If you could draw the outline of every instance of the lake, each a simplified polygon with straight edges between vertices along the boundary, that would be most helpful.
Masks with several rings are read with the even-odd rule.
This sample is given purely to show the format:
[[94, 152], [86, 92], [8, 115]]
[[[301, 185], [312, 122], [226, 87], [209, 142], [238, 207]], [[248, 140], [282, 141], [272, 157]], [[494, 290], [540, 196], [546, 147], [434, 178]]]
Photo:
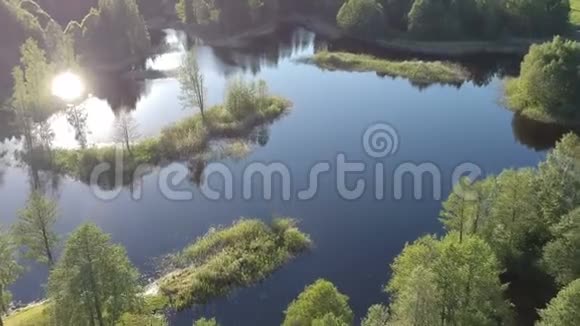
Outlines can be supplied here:
[[[41, 174], [45, 189], [58, 197], [61, 212], [56, 231], [64, 237], [84, 221], [93, 221], [126, 248], [131, 261], [147, 276], [154, 275], [156, 258], [176, 251], [217, 225], [227, 225], [240, 217], [255, 217], [266, 220], [276, 216], [291, 216], [300, 220], [302, 229], [311, 235], [314, 245], [311, 252], [294, 260], [255, 287], [236, 290], [229, 297], [217, 299], [206, 306], [170, 315], [171, 325], [190, 325], [195, 317], [214, 316], [224, 325], [276, 325], [281, 323], [284, 309], [306, 286], [321, 277], [330, 280], [347, 295], [359, 321], [370, 305], [389, 300], [382, 289], [389, 278], [389, 265], [405, 244], [425, 234], [443, 232], [437, 215], [452, 186], [453, 174], [458, 166], [478, 166], [482, 175], [496, 174], [507, 168], [535, 166], [566, 130], [558, 127], [529, 121], [510, 112], [501, 105], [502, 87], [502, 70], [494, 65], [496, 57], [482, 61], [482, 76], [460, 86], [414, 85], [406, 80], [379, 76], [374, 73], [324, 71], [301, 60], [321, 48], [336, 48], [346, 45], [328, 44], [303, 29], [281, 30], [280, 35], [258, 40], [249, 49], [229, 50], [198, 45], [198, 60], [205, 77], [210, 105], [221, 103], [228, 78], [264, 79], [272, 92], [292, 101], [293, 107], [289, 114], [264, 129], [260, 145], [253, 145], [249, 154], [241, 159], [225, 158], [213, 160], [228, 165], [233, 175], [233, 199], [206, 199], [196, 183], [186, 178], [171, 188], [192, 193], [194, 199], [183, 201], [170, 200], [159, 186], [159, 168], [139, 181], [142, 197], [134, 201], [131, 190], [125, 187], [115, 199], [108, 201], [99, 200], [88, 185], [64, 176]], [[128, 110], [137, 122], [141, 138], [157, 135], [163, 127], [197, 113], [197, 109], [183, 108], [179, 100], [180, 86], [176, 79], [164, 78], [139, 83], [115, 80], [102, 82], [90, 89], [93, 94], [82, 106], [88, 115], [89, 143], [99, 145], [113, 142], [115, 111]], [[30, 187], [30, 168], [8, 159], [0, 169], [0, 224], [9, 225], [15, 221], [18, 210], [24, 206]], [[251, 184], [252, 198], [246, 199], [242, 194], [244, 170], [255, 162], [282, 163], [290, 173], [291, 200], [283, 199], [282, 178], [274, 178], [272, 200], [263, 199], [259, 178]], [[47, 274], [46, 267], [30, 264], [30, 268], [12, 288], [16, 300], [26, 302], [43, 297]], [[167, 31], [168, 53], [147, 60], [146, 67], [168, 71], [178, 66], [188, 43], [182, 32]], [[401, 179], [400, 197], [395, 195], [396, 169], [404, 164], [436, 167], [442, 181], [435, 185], [441, 192], [440, 199], [432, 188], [436, 182], [428, 177], [419, 180], [424, 194], [415, 200], [416, 185], [409, 176]], [[354, 190], [357, 180], [364, 180], [367, 189], [355, 200], [346, 198], [337, 185], [342, 181], [338, 176], [338, 156], [365, 165], [365, 172], [349, 174], [346, 178], [347, 187]], [[390, 127], [390, 137], [396, 144], [389, 153], [375, 158], [363, 144], [365, 131], [377, 125]], [[68, 148], [76, 146], [73, 131], [63, 114], [56, 114], [49, 119], [56, 135], [54, 145]], [[319, 175], [317, 191], [307, 199], [300, 199], [296, 194], [309, 185], [311, 167], [322, 162], [329, 163], [330, 172]], [[386, 190], [381, 199], [376, 199], [377, 178], [383, 180]], [[14, 140], [4, 139], [4, 150], [18, 146]], [[225, 185], [209, 177], [206, 181], [217, 189]], [[382, 164], [383, 178], [377, 177], [376, 164]], [[470, 64], [475, 71], [479, 68], [477, 61]]]

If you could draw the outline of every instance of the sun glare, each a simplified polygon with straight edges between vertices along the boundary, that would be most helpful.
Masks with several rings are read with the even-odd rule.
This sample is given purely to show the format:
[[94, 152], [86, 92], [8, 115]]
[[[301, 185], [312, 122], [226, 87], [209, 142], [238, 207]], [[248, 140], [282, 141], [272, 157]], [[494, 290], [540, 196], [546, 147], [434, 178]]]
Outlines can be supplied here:
[[65, 72], [58, 75], [53, 79], [52, 84], [52, 94], [55, 96], [60, 98], [65, 101], [73, 101], [78, 99], [84, 94], [85, 88], [83, 82], [79, 76], [71, 72]]

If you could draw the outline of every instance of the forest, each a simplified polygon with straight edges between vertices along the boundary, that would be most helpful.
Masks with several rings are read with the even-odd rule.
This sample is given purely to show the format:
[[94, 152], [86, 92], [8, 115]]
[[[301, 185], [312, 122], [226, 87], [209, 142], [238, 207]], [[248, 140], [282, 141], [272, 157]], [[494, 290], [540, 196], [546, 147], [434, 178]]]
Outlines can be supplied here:
[[[578, 3], [565, 0], [293, 0], [180, 0], [176, 1], [128, 0], [71, 1], [57, 0], [0, 0], [0, 71], [11, 72], [0, 77], [2, 110], [11, 114], [24, 143], [20, 158], [36, 169], [59, 174], [89, 184], [94, 167], [103, 162], [112, 164], [120, 147], [128, 179], [142, 165], [158, 166], [210, 152], [215, 140], [247, 140], [260, 145], [267, 143], [267, 127], [290, 112], [292, 101], [272, 94], [266, 82], [228, 78], [221, 104], [209, 105], [207, 84], [194, 51], [187, 52], [177, 74], [183, 108], [199, 108], [200, 113], [165, 127], [158, 136], [138, 140], [130, 116], [118, 117], [116, 146], [93, 147], [86, 143], [85, 117], [70, 105], [66, 116], [75, 130], [76, 149], [53, 148], [54, 134], [46, 120], [65, 106], [44, 87], [61, 70], [80, 72], [100, 69], [115, 72], [142, 69], [144, 59], [155, 52], [153, 34], [147, 23], [168, 8], [175, 11], [175, 25], [226, 35], [272, 23], [289, 15], [329, 21], [349, 37], [377, 42], [393, 37], [431, 42], [476, 40], [495, 41], [517, 39], [538, 40], [523, 58], [518, 76], [506, 78], [502, 99], [508, 109], [534, 120], [576, 126], [580, 120], [580, 43], [570, 38], [578, 21]], [[439, 217], [445, 233], [425, 235], [406, 245], [390, 265], [390, 280], [382, 286], [390, 301], [372, 305], [363, 319], [356, 321], [347, 296], [329, 280], [319, 279], [307, 286], [282, 312], [284, 326], [312, 326], [503, 325], [574, 326], [580, 323], [580, 166], [580, 137], [568, 132], [535, 168], [508, 169], [478, 180], [462, 179], [443, 202]], [[168, 325], [164, 313], [187, 309], [227, 295], [237, 288], [252, 287], [312, 248], [317, 242], [301, 230], [296, 218], [273, 218], [269, 224], [259, 219], [241, 218], [228, 226], [212, 229], [166, 259], [162, 276], [147, 285], [121, 245], [92, 222], [81, 225], [64, 239], [53, 229], [59, 218], [58, 202], [39, 191], [32, 191], [14, 226], [0, 229], [0, 326], [51, 325], [65, 326]], [[445, 61], [405, 61], [395, 63], [366, 55], [318, 51], [311, 59], [322, 68], [374, 72], [419, 82], [462, 83], [467, 79], [465, 69]], [[22, 258], [47, 266], [49, 270], [45, 300], [14, 312], [9, 288], [23, 273]], [[203, 318], [190, 322], [198, 326], [218, 325], [218, 320]], [[104, 189], [112, 189], [113, 174], [96, 181]], [[32, 173], [33, 189], [38, 190], [38, 174]], [[224, 150], [223, 158], [236, 156]]]

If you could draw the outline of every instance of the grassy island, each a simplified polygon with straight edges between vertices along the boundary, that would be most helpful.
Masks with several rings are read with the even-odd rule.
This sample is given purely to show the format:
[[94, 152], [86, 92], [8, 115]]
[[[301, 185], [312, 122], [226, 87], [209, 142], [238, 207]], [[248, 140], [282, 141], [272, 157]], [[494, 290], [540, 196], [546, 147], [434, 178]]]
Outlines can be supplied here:
[[311, 59], [312, 62], [321, 68], [331, 70], [362, 71], [360, 72], [373, 71], [381, 75], [406, 78], [416, 83], [423, 84], [439, 83], [446, 84], [460, 84], [468, 80], [468, 74], [460, 65], [439, 61], [422, 61], [418, 60], [400, 61], [393, 61], [374, 57], [369, 55], [348, 53], [344, 52], [331, 52], [323, 51], [315, 54]]
[[311, 242], [309, 236], [301, 232], [296, 226], [296, 221], [289, 218], [280, 218], [273, 221], [270, 226], [257, 219], [243, 219], [236, 222], [230, 227], [216, 230], [211, 230], [205, 235], [176, 255], [174, 259], [176, 270], [161, 278], [158, 282], [161, 293], [169, 298], [170, 305], [177, 309], [183, 309], [195, 304], [202, 304], [213, 298], [225, 295], [231, 290], [236, 287], [248, 286], [265, 278], [289, 260], [307, 249]]
[[123, 144], [123, 150], [119, 151], [116, 146], [98, 147], [71, 150], [67, 149], [55, 149], [49, 168], [89, 183], [92, 170], [99, 164], [105, 162], [111, 164], [112, 170], [99, 181], [99, 185], [113, 184], [115, 175], [116, 161], [120, 152], [123, 156], [123, 170], [124, 184], [131, 181], [132, 176], [139, 165], [147, 164], [156, 166], [169, 162], [189, 158], [207, 150], [211, 141], [243, 138], [249, 135], [257, 128], [271, 123], [282, 116], [289, 110], [291, 103], [287, 100], [269, 94], [264, 82], [244, 82], [239, 79], [231, 83], [228, 89], [225, 104], [208, 109], [204, 114], [195, 115], [178, 122], [162, 130], [160, 135], [131, 144]]

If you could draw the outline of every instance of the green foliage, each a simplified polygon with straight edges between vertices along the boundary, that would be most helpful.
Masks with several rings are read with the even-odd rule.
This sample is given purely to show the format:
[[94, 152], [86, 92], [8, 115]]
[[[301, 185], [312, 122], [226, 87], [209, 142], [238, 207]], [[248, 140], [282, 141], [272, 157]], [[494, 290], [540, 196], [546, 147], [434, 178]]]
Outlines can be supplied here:
[[570, 0], [505, 0], [505, 6], [508, 17], [508, 24], [510, 29], [519, 34], [524, 35], [551, 35], [564, 33], [568, 31], [569, 27], [570, 4]]
[[46, 33], [45, 43], [47, 48], [48, 56], [55, 71], [72, 70], [79, 70], [75, 49], [74, 40], [73, 36], [64, 32], [59, 24], [51, 20], [47, 25], [45, 29]]
[[580, 279], [574, 281], [560, 291], [556, 297], [550, 301], [547, 307], [539, 312], [540, 316], [540, 321], [535, 325], [540, 326], [576, 326], [580, 320], [580, 300]]
[[[112, 168], [102, 173], [96, 181], [102, 189], [112, 189], [116, 186], [121, 186], [116, 183], [116, 176], [122, 176], [122, 185], [127, 185], [132, 183], [136, 174], [147, 172], [137, 170], [140, 165], [157, 165], [169, 160], [189, 158], [193, 155], [200, 154], [208, 149], [210, 141], [222, 139], [247, 139], [252, 142], [260, 142], [264, 139], [249, 139], [253, 133], [282, 116], [289, 108], [291, 103], [284, 99], [269, 94], [263, 82], [246, 84], [242, 82], [244, 89], [250, 89], [250, 105], [243, 108], [235, 107], [230, 110], [223, 106], [216, 106], [205, 111], [203, 116], [195, 115], [169, 126], [162, 130], [161, 135], [133, 143], [135, 137], [129, 137], [131, 151], [121, 150], [114, 147], [84, 148], [72, 150], [58, 149], [53, 151], [53, 157], [50, 168], [59, 173], [67, 174], [89, 184], [93, 168], [102, 163], [109, 163]], [[120, 172], [116, 162], [121, 158], [123, 162]], [[124, 126], [130, 127], [131, 123]]]
[[458, 233], [452, 233], [440, 240], [430, 236], [424, 237], [405, 247], [402, 253], [397, 257], [392, 265], [393, 274], [386, 290], [392, 295], [391, 318], [393, 323], [405, 325], [409, 324], [424, 325], [440, 324], [459, 325], [496, 325], [499, 320], [508, 321], [508, 305], [503, 300], [503, 287], [499, 280], [500, 266], [491, 248], [482, 240], [475, 236], [466, 236], [461, 239]]
[[266, 277], [271, 273], [293, 257], [309, 247], [310, 241], [308, 236], [302, 235], [303, 243], [298, 247], [294, 242], [292, 247], [287, 247], [287, 238], [291, 233], [300, 232], [292, 221], [277, 222], [288, 226], [283, 231], [279, 228], [275, 229], [258, 220], [239, 220], [230, 227], [217, 230], [213, 229], [194, 243], [186, 248], [172, 260], [178, 269], [161, 278], [159, 282], [162, 293], [169, 298], [171, 305], [176, 308], [182, 309], [194, 304], [202, 304], [215, 297], [227, 294], [232, 288], [250, 285]]
[[351, 325], [353, 321], [353, 313], [348, 304], [348, 297], [340, 293], [336, 287], [331, 282], [321, 279], [306, 287], [304, 291], [290, 304], [285, 312], [285, 319], [282, 325], [285, 326], [301, 325], [308, 326], [314, 326]]
[[139, 276], [138, 272], [128, 259], [124, 248], [118, 245], [111, 244], [110, 237], [93, 224], [85, 224], [71, 234], [66, 244], [63, 255], [50, 275], [48, 287], [49, 298], [54, 304], [54, 317], [58, 325], [64, 325], [95, 324], [100, 326], [112, 325], [119, 320], [124, 313], [134, 311], [143, 306], [138, 281]]
[[580, 116], [580, 94], [577, 90], [580, 83], [580, 75], [577, 70], [580, 65], [580, 43], [557, 37], [551, 42], [532, 46], [521, 65], [520, 77], [507, 82], [505, 92], [508, 107], [531, 118], [546, 121], [556, 121], [566, 123], [576, 123]]
[[575, 25], [576, 28], [580, 28], [580, 0], [571, 0], [571, 7], [570, 20], [573, 25]]
[[219, 326], [215, 318], [210, 319], [202, 318], [193, 323], [193, 326]]
[[122, 62], [132, 57], [145, 57], [150, 47], [150, 37], [143, 17], [140, 13], [137, 5], [136, 0], [125, 0], [121, 1], [111, 0], [99, 0], [98, 10], [92, 9], [82, 21], [81, 25], [82, 35], [77, 32], [74, 24], [67, 27], [67, 34], [74, 34], [81, 39], [75, 39], [76, 44], [84, 55], [99, 62]]
[[458, 65], [446, 62], [436, 61], [429, 62], [416, 60], [406, 61], [392, 61], [378, 58], [367, 55], [342, 52], [330, 52], [322, 51], [317, 53], [312, 57], [312, 61], [318, 66], [325, 69], [336, 70], [361, 71], [374, 71], [382, 75], [406, 78], [417, 84], [427, 85], [433, 83], [451, 84], [454, 85], [461, 84], [467, 80], [468, 76], [464, 69]]
[[205, 105], [207, 94], [207, 90], [204, 81], [204, 77], [200, 70], [197, 60], [196, 51], [192, 49], [187, 53], [179, 70], [179, 79], [181, 90], [180, 100], [184, 108], [195, 107], [199, 107], [202, 115], [204, 114]]
[[383, 26], [384, 17], [382, 5], [375, 0], [347, 0], [340, 9], [337, 16], [337, 24], [343, 29], [351, 33], [364, 36], [369, 36], [379, 35]]
[[53, 251], [58, 242], [58, 238], [54, 230], [54, 225], [57, 219], [57, 203], [51, 199], [43, 196], [40, 192], [33, 192], [28, 199], [27, 205], [18, 215], [19, 219], [14, 226], [14, 234], [19, 244], [25, 248], [27, 257], [52, 266], [54, 262]]
[[14, 83], [14, 89], [12, 102], [12, 106], [19, 112], [27, 111], [29, 116], [36, 120], [40, 120], [49, 113], [52, 113], [51, 108], [54, 104], [51, 96], [49, 86], [53, 70], [46, 58], [45, 51], [39, 47], [38, 43], [34, 39], [28, 38], [20, 49], [20, 66], [13, 69]]
[[565, 285], [580, 277], [580, 207], [562, 218], [562, 220], [552, 228], [554, 239], [544, 247], [544, 266], [560, 285]]
[[16, 257], [16, 246], [11, 236], [5, 232], [1, 227], [0, 229], [0, 318], [7, 312], [11, 296], [8, 288], [19, 276], [22, 272], [22, 268], [18, 263]]
[[577, 178], [580, 140], [571, 134], [564, 137], [537, 169], [506, 170], [496, 177], [492, 176], [474, 183], [463, 180], [449, 196], [443, 204], [441, 215], [444, 224], [448, 230], [457, 231], [460, 235], [477, 234], [490, 245], [502, 263], [509, 266], [518, 261], [534, 261], [541, 256], [543, 246], [553, 237], [549, 229], [559, 221], [561, 217], [580, 204], [575, 192], [579, 185]]
[[441, 0], [415, 0], [411, 9], [408, 15], [408, 30], [417, 37], [426, 39], [443, 38], [456, 38], [458, 35], [458, 22], [457, 17], [453, 17], [453, 12], [449, 6], [447, 1]]
[[376, 304], [369, 308], [367, 314], [361, 322], [361, 326], [384, 326], [388, 325], [389, 320], [390, 316], [389, 309], [387, 306]]

